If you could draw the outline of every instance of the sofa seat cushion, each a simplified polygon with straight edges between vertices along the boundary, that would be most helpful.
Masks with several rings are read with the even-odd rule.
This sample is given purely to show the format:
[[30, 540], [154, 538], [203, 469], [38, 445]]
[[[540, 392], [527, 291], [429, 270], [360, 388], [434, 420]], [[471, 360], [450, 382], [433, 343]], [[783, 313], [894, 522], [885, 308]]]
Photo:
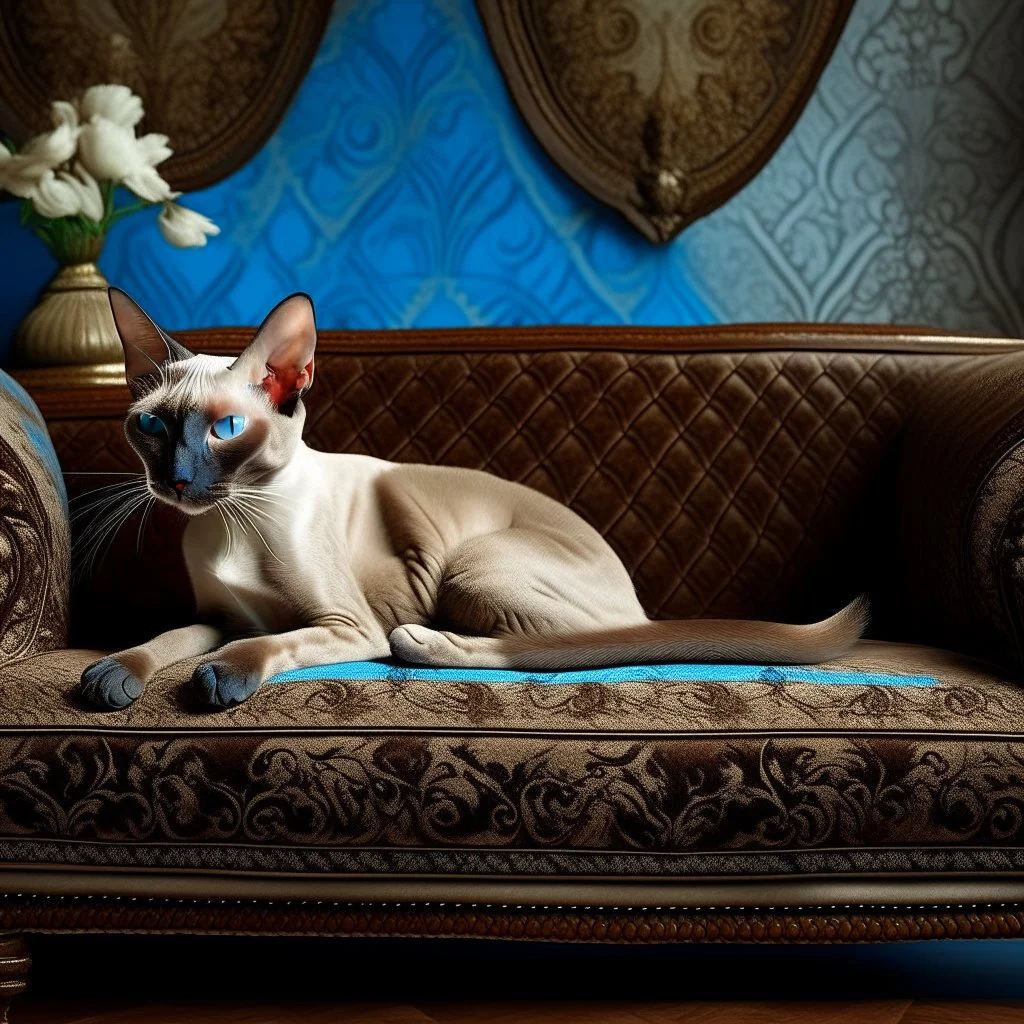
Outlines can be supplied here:
[[1024, 870], [1024, 689], [979, 662], [936, 649], [865, 641], [847, 657], [812, 670], [780, 667], [730, 682], [716, 666], [619, 681], [491, 681], [425, 678], [414, 669], [384, 669], [381, 678], [326, 678], [268, 684], [244, 705], [218, 714], [192, 708], [185, 684], [195, 662], [180, 663], [153, 681], [137, 704], [112, 714], [82, 710], [73, 697], [76, 680], [97, 651], [54, 651], [0, 669], [0, 865], [4, 871], [62, 867], [272, 878], [339, 877], [697, 878], [922, 874], [964, 877]]

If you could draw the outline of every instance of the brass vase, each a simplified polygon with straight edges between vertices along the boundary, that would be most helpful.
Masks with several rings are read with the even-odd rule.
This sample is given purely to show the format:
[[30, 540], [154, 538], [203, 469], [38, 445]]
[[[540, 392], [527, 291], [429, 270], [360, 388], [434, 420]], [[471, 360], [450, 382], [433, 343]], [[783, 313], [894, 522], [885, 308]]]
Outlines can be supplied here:
[[95, 263], [103, 243], [99, 237], [90, 248], [82, 247], [81, 261], [62, 266], [47, 286], [38, 303], [22, 322], [15, 336], [13, 352], [15, 363], [21, 366], [87, 365], [112, 374], [123, 374], [123, 354], [110, 309], [107, 293], [108, 282]]

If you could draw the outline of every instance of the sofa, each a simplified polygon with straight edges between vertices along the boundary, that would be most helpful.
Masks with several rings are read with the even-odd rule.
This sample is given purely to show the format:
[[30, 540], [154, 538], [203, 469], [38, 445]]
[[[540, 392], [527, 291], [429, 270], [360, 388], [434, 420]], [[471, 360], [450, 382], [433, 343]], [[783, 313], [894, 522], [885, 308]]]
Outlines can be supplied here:
[[[565, 501], [604, 534], [628, 567], [649, 614], [813, 621], [865, 591], [873, 604], [870, 634], [843, 658], [823, 666], [634, 666], [612, 681], [596, 672], [553, 678], [438, 675], [392, 662], [358, 678], [327, 669], [266, 686], [244, 704], [218, 713], [199, 708], [186, 686], [196, 661], [166, 669], [133, 706], [105, 714], [80, 705], [75, 685], [96, 656], [191, 620], [190, 596], [178, 546], [182, 524], [173, 508], [130, 518], [90, 568], [69, 564], [67, 512], [56, 483], [3, 426], [1, 519], [36, 525], [0, 533], [0, 580], [19, 600], [1, 600], [0, 653], [0, 988], [15, 993], [29, 961], [23, 936], [38, 932], [233, 933], [250, 935], [449, 936], [582, 942], [823, 942], [1021, 935], [1024, 924], [1024, 636], [1024, 342], [880, 326], [744, 325], [685, 329], [568, 327], [321, 333], [305, 438], [314, 447], [489, 470]], [[17, 373], [45, 420], [70, 498], [75, 536], [89, 519], [89, 493], [139, 470], [121, 427], [129, 396], [123, 383], [50, 369]], [[252, 332], [228, 327], [177, 335], [194, 352], [237, 353]]]

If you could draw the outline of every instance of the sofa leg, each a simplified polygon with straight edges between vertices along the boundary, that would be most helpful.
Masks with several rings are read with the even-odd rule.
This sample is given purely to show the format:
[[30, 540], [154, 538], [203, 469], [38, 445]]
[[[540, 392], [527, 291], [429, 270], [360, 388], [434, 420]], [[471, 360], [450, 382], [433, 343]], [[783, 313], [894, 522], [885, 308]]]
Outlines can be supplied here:
[[26, 989], [31, 960], [29, 946], [25, 936], [17, 933], [0, 933], [0, 1024], [8, 1024], [11, 1002]]

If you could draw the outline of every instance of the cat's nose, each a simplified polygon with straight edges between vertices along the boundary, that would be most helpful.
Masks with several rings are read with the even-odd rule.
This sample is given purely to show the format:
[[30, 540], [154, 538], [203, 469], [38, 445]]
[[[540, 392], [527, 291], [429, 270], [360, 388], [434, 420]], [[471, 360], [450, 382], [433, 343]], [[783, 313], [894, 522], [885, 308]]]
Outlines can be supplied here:
[[184, 480], [176, 480], [173, 485], [178, 494], [181, 495], [188, 484], [188, 481]]

